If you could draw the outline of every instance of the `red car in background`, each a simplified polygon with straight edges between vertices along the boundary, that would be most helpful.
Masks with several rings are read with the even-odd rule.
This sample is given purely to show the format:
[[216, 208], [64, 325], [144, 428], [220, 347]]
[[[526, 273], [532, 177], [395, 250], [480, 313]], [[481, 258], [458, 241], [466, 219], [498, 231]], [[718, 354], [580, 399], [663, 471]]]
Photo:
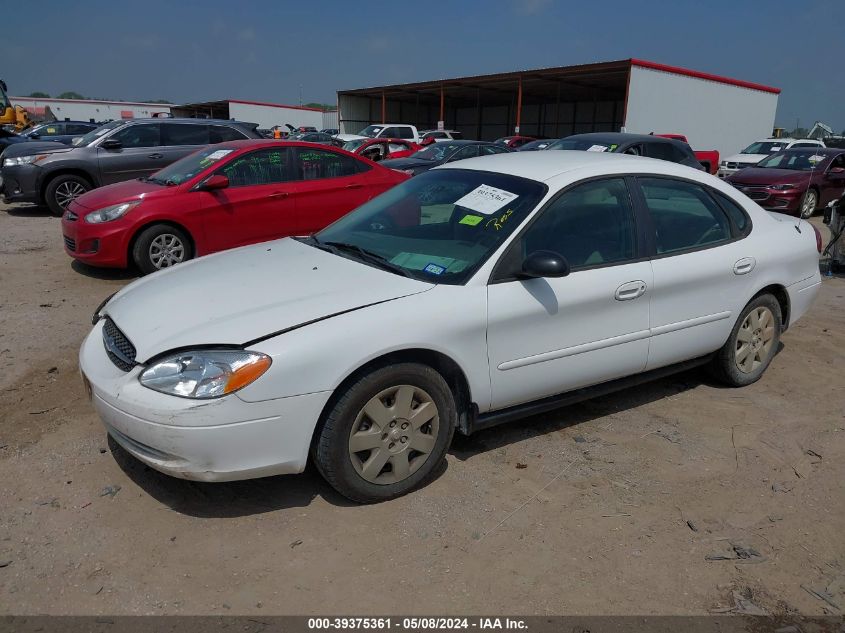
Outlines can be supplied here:
[[743, 169], [727, 177], [726, 181], [768, 210], [809, 218], [817, 209], [842, 196], [845, 191], [845, 149], [799, 148], [780, 151], [760, 161], [756, 166]]
[[77, 198], [68, 207], [62, 220], [65, 249], [69, 256], [93, 266], [124, 267], [134, 263], [144, 275], [202, 255], [258, 242], [294, 235], [306, 235], [320, 229], [409, 177], [339, 149], [309, 143], [267, 140], [245, 140], [218, 144], [195, 152], [148, 177], [95, 189]]
[[385, 159], [404, 158], [409, 156], [422, 148], [422, 145], [403, 139], [381, 138], [363, 138], [348, 141], [343, 144], [342, 148], [347, 151], [351, 152], [373, 161], [377, 162]]
[[540, 140], [536, 137], [524, 136], [515, 135], [513, 136], [508, 136], [497, 139], [494, 142], [501, 145], [504, 145], [512, 149], [516, 149], [527, 143], [537, 140]]

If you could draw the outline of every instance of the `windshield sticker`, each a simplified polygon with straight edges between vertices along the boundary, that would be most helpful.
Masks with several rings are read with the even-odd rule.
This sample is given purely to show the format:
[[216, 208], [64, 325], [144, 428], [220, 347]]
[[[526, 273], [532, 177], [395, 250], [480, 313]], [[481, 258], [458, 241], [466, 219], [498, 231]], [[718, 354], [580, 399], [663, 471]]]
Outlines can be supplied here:
[[421, 271], [425, 270], [430, 266], [438, 266], [453, 273], [462, 272], [468, 264], [468, 261], [428, 254], [422, 254], [406, 252], [401, 252], [389, 260], [395, 264], [410, 270], [417, 270]]
[[211, 161], [216, 161], [221, 159], [233, 151], [234, 150], [216, 150], [207, 156], [206, 158]]
[[824, 161], [826, 157], [822, 155], [812, 155], [814, 156], [810, 156], [808, 160], [811, 162], [819, 162]]
[[608, 146], [596, 144], [594, 144], [585, 151], [596, 152], [604, 152], [608, 150]]
[[471, 226], [475, 226], [479, 224], [483, 219], [483, 217], [475, 215], [465, 215], [458, 223]]
[[779, 151], [783, 148], [780, 146], [773, 146], [770, 151], [773, 153]]
[[442, 266], [438, 265], [434, 263], [430, 263], [424, 267], [422, 271], [435, 275], [439, 275], [443, 274], [446, 270], [446, 268]]
[[611, 144], [608, 150], [609, 152], [613, 152], [618, 146], [617, 144]]
[[97, 137], [101, 136], [107, 132], [111, 130], [107, 128], [108, 129], [102, 129], [95, 132], [95, 136]]
[[455, 206], [460, 206], [484, 215], [489, 215], [497, 211], [517, 198], [519, 195], [497, 188], [483, 184], [478, 187], [455, 202]]

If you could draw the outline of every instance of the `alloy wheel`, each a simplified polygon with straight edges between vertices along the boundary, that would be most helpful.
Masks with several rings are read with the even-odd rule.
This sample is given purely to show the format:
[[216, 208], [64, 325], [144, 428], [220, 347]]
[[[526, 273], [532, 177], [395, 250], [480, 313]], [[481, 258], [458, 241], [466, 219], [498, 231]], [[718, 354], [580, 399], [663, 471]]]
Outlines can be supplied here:
[[185, 257], [185, 247], [180, 238], [173, 234], [165, 233], [154, 238], [150, 244], [149, 251], [149, 257], [152, 264], [158, 269], [167, 268], [182, 262]]
[[59, 184], [55, 191], [55, 197], [56, 201], [62, 209], [66, 209], [69, 203], [88, 191], [83, 185], [76, 181], [69, 180]]
[[775, 336], [775, 317], [767, 307], [755, 307], [748, 314], [737, 332], [735, 354], [736, 365], [741, 372], [748, 374], [753, 372], [767, 361], [771, 353]]
[[435, 447], [440, 426], [439, 412], [433, 399], [424, 389], [410, 385], [400, 385], [385, 389], [370, 399], [359, 413], [351, 429], [348, 445], [349, 457], [357, 473], [366, 481], [377, 484], [393, 484], [406, 479], [422, 467]]
[[812, 216], [816, 209], [817, 199], [816, 193], [810, 189], [805, 196], [802, 202], [800, 212], [801, 218], [806, 219]]

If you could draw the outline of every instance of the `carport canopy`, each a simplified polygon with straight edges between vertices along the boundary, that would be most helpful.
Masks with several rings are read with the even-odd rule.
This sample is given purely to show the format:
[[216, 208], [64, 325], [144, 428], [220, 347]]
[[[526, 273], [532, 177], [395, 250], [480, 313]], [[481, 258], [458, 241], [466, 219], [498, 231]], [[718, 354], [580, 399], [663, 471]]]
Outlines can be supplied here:
[[344, 132], [354, 133], [373, 123], [411, 123], [422, 129], [435, 129], [441, 121], [444, 128], [460, 131], [466, 138], [489, 140], [512, 134], [556, 138], [575, 133], [602, 131], [620, 131], [624, 121], [626, 97], [632, 59], [609, 62], [521, 71], [338, 91], [340, 122]]

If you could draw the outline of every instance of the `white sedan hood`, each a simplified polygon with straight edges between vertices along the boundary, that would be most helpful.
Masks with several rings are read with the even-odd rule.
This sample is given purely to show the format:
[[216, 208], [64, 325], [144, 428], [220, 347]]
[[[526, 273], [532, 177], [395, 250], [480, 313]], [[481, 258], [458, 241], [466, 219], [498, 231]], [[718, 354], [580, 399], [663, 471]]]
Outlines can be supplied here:
[[120, 291], [100, 313], [109, 316], [136, 348], [136, 361], [142, 363], [163, 352], [198, 345], [239, 345], [340, 313], [428, 290], [434, 285], [404, 277], [329, 253], [288, 238], [228, 251], [189, 262], [138, 280]]

